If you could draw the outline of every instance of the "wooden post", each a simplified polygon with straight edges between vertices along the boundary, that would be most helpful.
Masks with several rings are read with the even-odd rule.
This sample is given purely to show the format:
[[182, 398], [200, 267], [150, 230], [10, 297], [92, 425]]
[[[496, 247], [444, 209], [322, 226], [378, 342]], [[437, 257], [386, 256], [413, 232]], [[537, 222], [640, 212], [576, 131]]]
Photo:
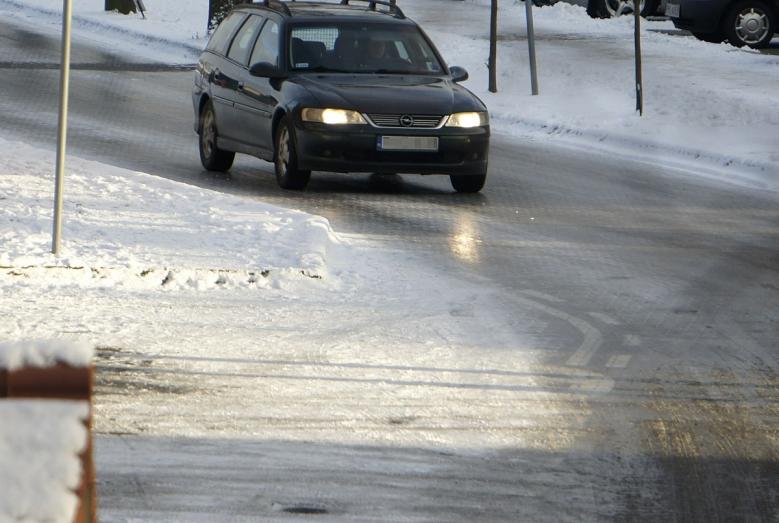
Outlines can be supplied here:
[[75, 523], [97, 523], [96, 478], [93, 454], [91, 402], [93, 385], [93, 367], [76, 368], [61, 364], [52, 367], [40, 368], [29, 367], [11, 371], [0, 369], [0, 398], [33, 399], [58, 399], [86, 401], [90, 403], [90, 414], [86, 422], [87, 434], [87, 443], [85, 449], [79, 456], [82, 463], [82, 478], [76, 493], [79, 499]]

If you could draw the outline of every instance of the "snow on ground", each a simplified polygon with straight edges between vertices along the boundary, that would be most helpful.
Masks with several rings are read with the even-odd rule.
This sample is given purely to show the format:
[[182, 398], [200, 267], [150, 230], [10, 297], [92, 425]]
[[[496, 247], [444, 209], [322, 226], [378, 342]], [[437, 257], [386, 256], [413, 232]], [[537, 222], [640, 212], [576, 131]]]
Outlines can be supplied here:
[[[487, 0], [403, 0], [400, 5], [431, 34], [448, 63], [467, 67], [472, 77], [466, 84], [489, 105], [494, 130], [532, 140], [544, 140], [576, 147], [597, 148], [611, 155], [695, 169], [727, 180], [771, 190], [779, 190], [779, 101], [773, 88], [779, 79], [779, 57], [664, 33], [673, 28], [670, 22], [645, 22], [643, 27], [645, 116], [635, 114], [633, 54], [633, 22], [631, 17], [608, 20], [590, 20], [583, 8], [563, 3], [534, 10], [541, 96], [531, 97], [525, 27], [525, 11], [522, 2], [501, 3], [498, 94], [487, 92], [488, 8]], [[122, 31], [122, 45], [132, 58], [192, 64], [206, 41], [203, 35], [207, 17], [207, 1], [147, 0], [148, 19], [102, 12], [102, 0], [75, 1], [76, 33], [100, 41], [115, 51], [115, 32]], [[0, 0], [0, 12], [57, 31], [60, 0]]]
[[89, 412], [88, 402], [68, 401], [1, 400], [0, 405], [0, 508], [0, 522], [38, 522], [71, 523], [77, 507], [78, 500], [74, 490], [78, 487], [81, 475], [81, 467], [78, 454], [83, 451], [87, 442], [87, 432], [84, 424]]
[[[349, 240], [339, 240], [324, 219], [76, 158], [68, 159], [62, 259], [48, 253], [53, 199], [52, 154], [18, 143], [2, 142], [0, 149], [0, 251], [3, 257], [0, 266], [0, 339], [49, 338], [78, 335], [98, 347], [98, 361], [135, 365], [154, 361], [148, 392], [163, 388], [170, 371], [191, 385], [198, 400], [182, 404], [169, 395], [129, 395], [120, 383], [98, 398], [95, 426], [98, 430], [188, 436], [241, 433], [309, 439], [311, 427], [292, 425], [287, 428], [269, 425], [255, 414], [235, 415], [264, 403], [266, 417], [288, 412], [290, 394], [299, 403], [295, 415], [310, 408], [312, 418], [333, 419], [320, 428], [324, 438], [345, 442], [341, 405], [330, 401], [347, 382], [367, 401], [365, 416], [382, 417], [393, 414], [395, 387], [380, 386], [386, 380], [407, 383], [418, 397], [441, 396], [440, 401], [429, 400], [430, 409], [445, 412], [458, 397], [480, 402], [481, 387], [454, 392], [446, 388], [427, 392], [417, 373], [437, 372], [445, 382], [449, 373], [495, 368], [517, 371], [528, 384], [535, 378], [523, 374], [533, 360], [535, 320], [504, 316], [494, 291], [414, 261], [412, 254], [374, 245], [368, 250]], [[438, 431], [413, 444], [469, 445], [460, 430]], [[473, 377], [487, 386], [516, 386], [516, 375], [486, 372]], [[229, 377], [219, 397], [196, 384], [205, 377], [217, 383]], [[353, 434], [354, 442], [405, 436], [371, 431]], [[504, 437], [496, 433], [485, 436], [484, 444], [502, 445]], [[516, 326], [527, 322], [526, 338], [518, 339]], [[510, 364], [495, 358], [504, 352], [513, 354]], [[516, 347], [529, 347], [522, 357], [515, 356]], [[318, 391], [316, 399], [308, 394], [313, 384]], [[252, 386], [235, 387], [242, 379]]]
[[[339, 239], [322, 219], [70, 157], [62, 261], [47, 254], [53, 187], [51, 153], [4, 141], [0, 149], [0, 251], [7, 254], [0, 272], [0, 339], [82, 337], [97, 347], [94, 421], [101, 521], [224, 521], [228, 503], [243, 506], [235, 497], [292, 505], [314, 498], [356, 505], [369, 498], [380, 520], [400, 506], [409, 507], [400, 520], [419, 521], [420, 506], [440, 514], [430, 500], [430, 475], [452, 481], [450, 453], [479, 484], [487, 484], [495, 473], [491, 464], [504, 452], [525, 452], [526, 476], [548, 485], [550, 459], [554, 461], [555, 477], [594, 514], [615, 514], [619, 494], [604, 485], [623, 470], [607, 460], [586, 468], [593, 481], [579, 482], [580, 468], [568, 466], [565, 456], [575, 453], [591, 410], [576, 399], [583, 382], [591, 388], [614, 383], [597, 372], [542, 363], [550, 347], [542, 310], [519, 307], [508, 297], [452, 265], [428, 265], [397, 244], [356, 238]], [[553, 488], [516, 507], [531, 521], [546, 513], [567, 513]], [[298, 479], [268, 484], [268, 475], [289, 470], [293, 477], [302, 465], [325, 469], [327, 488]], [[380, 476], [379, 484], [359, 485], [359, 491], [327, 491], [332, 482], [351, 483], [368, 469]], [[452, 250], [465, 258], [474, 238], [465, 225]], [[303, 259], [314, 250], [318, 279], [300, 274]], [[387, 481], [410, 486], [408, 491], [378, 488]], [[506, 495], [515, 495], [514, 478], [505, 480]], [[470, 501], [451, 498], [446, 503], [467, 508]], [[486, 494], [505, 504], [504, 491]], [[351, 521], [366, 521], [359, 510]], [[128, 497], [126, 488], [143, 487]], [[596, 500], [587, 493], [603, 490]]]
[[59, 271], [58, 280], [85, 280], [100, 286], [123, 285], [154, 286], [167, 277], [166, 287], [227, 285], [256, 286], [278, 285], [279, 279], [325, 276], [328, 248], [338, 242], [325, 219], [254, 202], [246, 202], [180, 183], [76, 159], [69, 159], [67, 165], [67, 196], [65, 206], [64, 249], [59, 259], [51, 254], [51, 229], [53, 206], [51, 170], [54, 163], [53, 153], [45, 153], [23, 144], [0, 140], [0, 148], [16, 152], [0, 166], [0, 241], [0, 266], [15, 268], [68, 267], [70, 271]]

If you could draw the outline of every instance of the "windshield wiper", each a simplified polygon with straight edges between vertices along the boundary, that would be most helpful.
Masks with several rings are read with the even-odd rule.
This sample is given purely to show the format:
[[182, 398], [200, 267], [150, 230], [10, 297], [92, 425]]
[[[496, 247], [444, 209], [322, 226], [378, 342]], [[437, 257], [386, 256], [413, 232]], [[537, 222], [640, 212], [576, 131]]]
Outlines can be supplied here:
[[340, 69], [330, 68], [322, 65], [310, 68], [304, 68], [298, 69], [298, 71], [319, 72], [326, 72], [345, 73], [349, 73], [352, 71]]
[[387, 69], [379, 69], [372, 71], [368, 71], [375, 74], [417, 74], [412, 71], [407, 70]]

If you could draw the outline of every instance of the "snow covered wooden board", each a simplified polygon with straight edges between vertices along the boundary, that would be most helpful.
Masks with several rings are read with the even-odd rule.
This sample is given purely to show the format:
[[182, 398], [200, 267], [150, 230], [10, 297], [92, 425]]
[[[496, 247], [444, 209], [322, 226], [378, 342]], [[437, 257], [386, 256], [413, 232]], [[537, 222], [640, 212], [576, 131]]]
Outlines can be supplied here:
[[89, 440], [86, 422], [89, 416], [89, 403], [85, 401], [35, 400], [9, 400], [0, 401], [0, 486], [0, 521], [23, 521], [72, 522], [80, 509], [79, 495], [89, 481], [84, 472], [80, 455], [88, 449]]

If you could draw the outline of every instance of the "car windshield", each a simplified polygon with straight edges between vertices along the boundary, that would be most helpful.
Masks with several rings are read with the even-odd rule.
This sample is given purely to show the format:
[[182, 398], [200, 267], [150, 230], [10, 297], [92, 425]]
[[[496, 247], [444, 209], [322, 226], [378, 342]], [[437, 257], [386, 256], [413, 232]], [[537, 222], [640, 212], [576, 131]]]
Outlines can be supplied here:
[[300, 71], [359, 73], [414, 74], [442, 74], [443, 67], [430, 45], [417, 28], [413, 26], [399, 26], [395, 24], [365, 23], [356, 24], [333, 23], [295, 26], [291, 28], [289, 51], [290, 69]]

